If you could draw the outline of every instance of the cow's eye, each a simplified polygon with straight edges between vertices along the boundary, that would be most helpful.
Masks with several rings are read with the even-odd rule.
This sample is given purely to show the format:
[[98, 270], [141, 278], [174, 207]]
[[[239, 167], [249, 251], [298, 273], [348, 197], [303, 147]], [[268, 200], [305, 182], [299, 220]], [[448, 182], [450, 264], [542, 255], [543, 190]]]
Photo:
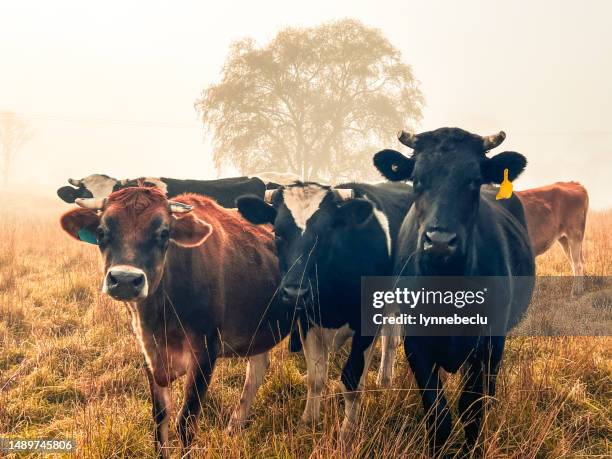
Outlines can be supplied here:
[[167, 229], [163, 229], [159, 234], [159, 239], [163, 242], [167, 241], [169, 238], [169, 230]]
[[414, 179], [413, 182], [413, 189], [415, 193], [419, 193], [423, 191], [424, 188], [423, 183], [423, 182], [418, 179]]

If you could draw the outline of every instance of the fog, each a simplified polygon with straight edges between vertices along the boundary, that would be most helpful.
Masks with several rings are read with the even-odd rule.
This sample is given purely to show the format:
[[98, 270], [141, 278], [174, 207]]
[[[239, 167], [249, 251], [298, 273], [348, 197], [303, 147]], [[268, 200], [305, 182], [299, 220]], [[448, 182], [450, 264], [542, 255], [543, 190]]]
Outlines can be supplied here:
[[[193, 106], [202, 89], [218, 79], [230, 42], [248, 36], [263, 44], [285, 26], [312, 26], [328, 20], [350, 17], [381, 30], [409, 63], [420, 81], [426, 102], [421, 130], [447, 126], [458, 126], [484, 135], [504, 130], [508, 135], [502, 149], [519, 151], [528, 157], [529, 167], [515, 185], [520, 189], [562, 180], [578, 180], [589, 189], [592, 208], [612, 207], [612, 195], [608, 190], [612, 149], [612, 53], [612, 2], [528, 1], [335, 1], [197, 2], [109, 1], [95, 4], [63, 0], [51, 2], [22, 0], [0, 4], [0, 110], [13, 110], [35, 129], [35, 137], [23, 147], [14, 165], [11, 186], [51, 194], [70, 177], [80, 178], [91, 173], [105, 173], [116, 177], [163, 176], [182, 178], [213, 178], [217, 175], [210, 158], [211, 149]], [[388, 126], [394, 132], [403, 126]]]

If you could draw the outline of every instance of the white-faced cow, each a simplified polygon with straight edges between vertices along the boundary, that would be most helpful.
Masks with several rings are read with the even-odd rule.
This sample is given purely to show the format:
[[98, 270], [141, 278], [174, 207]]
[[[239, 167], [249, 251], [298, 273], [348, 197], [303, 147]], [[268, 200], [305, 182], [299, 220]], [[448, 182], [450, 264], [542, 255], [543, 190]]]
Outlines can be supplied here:
[[242, 219], [236, 210], [224, 209], [208, 198], [190, 194], [180, 196], [169, 202], [158, 188], [139, 187], [120, 190], [103, 199], [76, 201], [89, 206], [68, 211], [61, 219], [62, 228], [74, 238], [98, 244], [104, 263], [103, 292], [115, 299], [126, 302], [132, 318], [132, 326], [146, 360], [146, 370], [152, 396], [156, 446], [160, 455], [167, 456], [170, 385], [177, 378], [186, 374], [184, 402], [177, 419], [177, 426], [183, 446], [188, 450], [204, 396], [210, 382], [217, 357], [249, 356], [246, 378], [240, 404], [231, 417], [230, 430], [239, 426], [246, 420], [251, 402], [264, 377], [269, 362], [268, 351], [285, 336], [290, 327], [294, 311], [274, 299], [280, 279], [273, 235], [269, 228], [253, 225]]
[[183, 193], [195, 193], [213, 198], [220, 205], [227, 208], [234, 208], [236, 199], [240, 196], [250, 194], [263, 197], [266, 189], [266, 184], [260, 179], [256, 177], [235, 177], [212, 180], [183, 180], [161, 177], [162, 178], [147, 177], [119, 180], [103, 174], [93, 174], [79, 180], [69, 179], [70, 186], [61, 187], [57, 191], [58, 196], [66, 202], [73, 203], [78, 198], [103, 198], [108, 196], [113, 192], [122, 189], [141, 185], [158, 187], [167, 197], [173, 197]]
[[580, 295], [583, 290], [584, 262], [582, 249], [589, 203], [589, 198], [586, 190], [581, 184], [574, 182], [558, 182], [550, 185], [516, 192], [516, 194], [524, 206], [528, 229], [534, 253], [537, 257], [547, 251], [555, 242], [559, 242], [572, 266], [573, 272], [575, 277], [572, 290], [573, 295]]
[[365, 184], [347, 184], [333, 188], [315, 183], [297, 183], [268, 193], [271, 203], [256, 197], [243, 197], [238, 199], [238, 208], [244, 217], [256, 224], [273, 223], [282, 278], [279, 292], [286, 304], [297, 307], [299, 314], [299, 327], [308, 370], [307, 380], [308, 396], [302, 419], [307, 422], [318, 420], [322, 392], [326, 383], [329, 348], [340, 346], [348, 336], [353, 335], [350, 353], [342, 371], [341, 380], [344, 387], [345, 415], [340, 436], [345, 440], [355, 425], [360, 405], [360, 390], [367, 371], [373, 336], [361, 336], [360, 284], [362, 276], [387, 275], [391, 273], [392, 234], [396, 234], [411, 201], [411, 187], [404, 184], [369, 185]]
[[[485, 154], [504, 140], [505, 133], [482, 137], [457, 128], [442, 128], [416, 135], [403, 132], [398, 136], [401, 142], [415, 151], [410, 158], [394, 150], [383, 150], [375, 155], [374, 164], [385, 177], [392, 181], [411, 180], [414, 188], [414, 202], [400, 229], [394, 257], [394, 274], [404, 276], [500, 276], [504, 285], [495, 292], [496, 302], [502, 306], [497, 313], [506, 320], [502, 325], [506, 331], [516, 324], [531, 300], [535, 265], [521, 204], [517, 197], [504, 201], [496, 201], [494, 190], [485, 190], [484, 184], [501, 183], [506, 168], [512, 181], [522, 172], [527, 160], [517, 152], [504, 152], [488, 158]], [[404, 340], [405, 352], [420, 390], [430, 432], [430, 444], [434, 453], [438, 453], [449, 437], [452, 425], [439, 374], [440, 368], [452, 373], [463, 367], [465, 384], [459, 400], [459, 411], [465, 430], [465, 450], [472, 450], [477, 441], [482, 420], [483, 396], [495, 394], [495, 382], [504, 349], [505, 336], [482, 336], [438, 336], [434, 337], [406, 336]], [[524, 276], [519, 289], [516, 276]]]

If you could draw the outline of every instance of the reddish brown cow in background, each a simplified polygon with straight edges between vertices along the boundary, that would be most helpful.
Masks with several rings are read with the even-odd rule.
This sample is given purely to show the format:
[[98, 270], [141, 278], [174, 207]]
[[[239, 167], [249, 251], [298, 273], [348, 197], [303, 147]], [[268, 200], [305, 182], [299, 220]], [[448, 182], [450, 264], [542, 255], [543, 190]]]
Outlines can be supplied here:
[[574, 282], [572, 293], [577, 295], [582, 293], [583, 288], [584, 262], [582, 251], [582, 243], [584, 238], [586, 219], [589, 204], [588, 193], [582, 185], [576, 182], [559, 182], [545, 186], [516, 192], [524, 207], [528, 226], [528, 230], [535, 256], [545, 253], [557, 240], [559, 242], [572, 265], [574, 276], [577, 276]]
[[182, 195], [169, 202], [163, 193], [154, 188], [124, 188], [105, 199], [87, 200], [89, 208], [73, 209], [61, 218], [62, 227], [74, 238], [98, 244], [105, 266], [103, 291], [115, 299], [127, 302], [134, 330], [147, 363], [146, 368], [152, 396], [156, 446], [160, 456], [167, 456], [170, 385], [177, 378], [186, 374], [184, 402], [177, 420], [177, 426], [184, 448], [188, 450], [217, 357], [249, 356], [246, 379], [239, 407], [233, 412], [230, 428], [239, 427], [246, 419], [252, 399], [262, 382], [269, 363], [268, 351], [287, 334], [293, 312], [273, 300], [280, 280], [273, 236], [269, 228], [252, 225], [241, 218], [236, 210], [224, 209], [208, 198], [196, 195]]

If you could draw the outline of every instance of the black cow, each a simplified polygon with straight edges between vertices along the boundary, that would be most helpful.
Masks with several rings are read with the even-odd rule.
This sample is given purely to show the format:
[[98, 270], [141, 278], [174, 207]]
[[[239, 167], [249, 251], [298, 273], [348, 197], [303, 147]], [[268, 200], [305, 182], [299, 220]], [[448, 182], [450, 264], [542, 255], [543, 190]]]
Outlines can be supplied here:
[[[413, 183], [415, 200], [400, 229], [394, 260], [394, 274], [404, 276], [503, 276], [503, 289], [495, 292], [498, 302], [503, 308], [496, 312], [506, 318], [505, 327], [506, 331], [516, 324], [527, 308], [532, 294], [535, 265], [521, 203], [515, 196], [503, 201], [495, 201], [495, 189], [482, 185], [502, 182], [504, 168], [508, 168], [511, 181], [525, 169], [526, 158], [517, 152], [504, 152], [489, 158], [485, 154], [504, 140], [505, 133], [482, 137], [457, 128], [443, 128], [417, 135], [401, 132], [398, 139], [415, 152], [409, 158], [394, 150], [383, 150], [375, 155], [374, 164], [385, 177], [392, 181], [409, 180]], [[404, 342], [405, 351], [418, 384], [431, 431], [430, 445], [436, 453], [449, 437], [451, 421], [439, 374], [439, 368], [454, 373], [464, 364], [466, 383], [459, 401], [459, 409], [466, 435], [465, 450], [472, 450], [477, 440], [481, 424], [484, 395], [494, 395], [496, 378], [504, 349], [505, 336], [481, 336], [468, 337], [405, 337]], [[526, 276], [520, 283], [515, 276]]]
[[271, 205], [256, 197], [244, 197], [237, 199], [238, 209], [246, 219], [258, 224], [273, 223], [281, 273], [283, 277], [279, 291], [287, 304], [296, 305], [300, 311], [298, 322], [308, 369], [308, 398], [302, 419], [306, 422], [318, 420], [321, 394], [326, 382], [328, 354], [331, 347], [340, 345], [353, 333], [351, 350], [342, 372], [341, 381], [344, 386], [345, 412], [341, 433], [344, 440], [354, 426], [360, 405], [360, 387], [368, 367], [370, 350], [374, 337], [361, 336], [360, 285], [362, 276], [387, 275], [391, 273], [392, 234], [396, 234], [411, 202], [411, 187], [404, 184], [390, 184], [374, 185], [351, 183], [333, 188], [315, 183], [296, 183], [279, 189], [270, 195]]
[[264, 197], [266, 185], [262, 180], [256, 177], [236, 177], [211, 180], [182, 180], [162, 177], [158, 178], [147, 177], [136, 179], [118, 180], [103, 174], [93, 174], [80, 180], [68, 179], [69, 183], [75, 187], [67, 186], [57, 189], [58, 196], [66, 202], [73, 203], [78, 198], [85, 199], [94, 197], [103, 198], [120, 189], [141, 185], [157, 187], [165, 193], [167, 197], [174, 197], [186, 192], [199, 194], [214, 198], [222, 207], [233, 208], [238, 197], [243, 195], [250, 194]]

